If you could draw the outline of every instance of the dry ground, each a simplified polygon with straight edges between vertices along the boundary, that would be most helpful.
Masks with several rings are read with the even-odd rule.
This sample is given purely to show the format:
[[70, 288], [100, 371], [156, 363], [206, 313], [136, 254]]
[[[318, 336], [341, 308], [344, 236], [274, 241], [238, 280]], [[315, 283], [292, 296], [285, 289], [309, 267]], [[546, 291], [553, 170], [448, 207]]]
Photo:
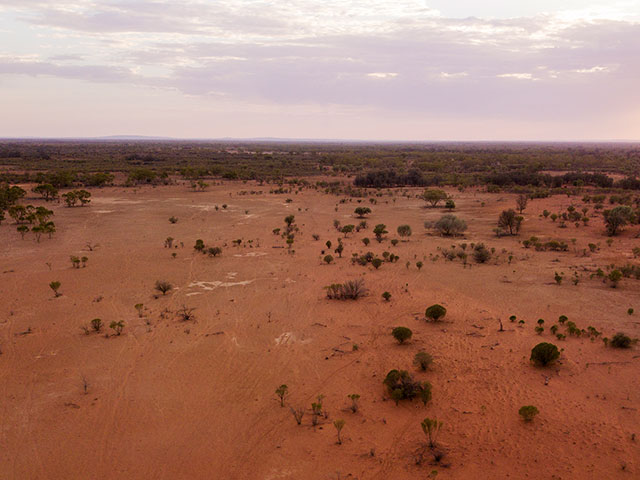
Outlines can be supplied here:
[[[563, 313], [583, 328], [592, 325], [609, 337], [621, 330], [640, 337], [640, 281], [624, 279], [617, 290], [584, 275], [578, 287], [570, 283], [571, 266], [595, 267], [630, 261], [638, 226], [627, 230], [607, 247], [600, 218], [587, 227], [561, 229], [538, 216], [545, 207], [554, 212], [576, 200], [560, 196], [529, 202], [521, 240], [532, 235], [575, 240], [580, 252], [590, 242], [601, 242], [601, 250], [591, 256], [526, 250], [513, 238], [496, 238], [492, 232], [499, 211], [514, 206], [514, 196], [454, 192], [458, 215], [470, 224], [465, 239], [445, 239], [425, 233], [423, 221], [437, 219], [444, 211], [425, 208], [419, 199], [382, 197], [373, 208], [368, 230], [346, 237], [344, 257], [331, 266], [321, 262], [325, 240], [338, 241], [333, 219], [352, 224], [355, 201], [335, 207], [339, 198], [312, 191], [288, 195], [239, 195], [240, 190], [269, 190], [268, 186], [230, 183], [196, 193], [183, 186], [94, 190], [91, 206], [79, 208], [54, 207], [58, 232], [52, 240], [21, 239], [9, 221], [0, 226], [0, 396], [1, 402], [0, 479], [197, 479], [426, 479], [435, 469], [438, 479], [569, 479], [640, 478], [640, 427], [640, 355], [637, 347], [621, 352], [580, 337], [558, 342], [546, 331], [539, 337], [534, 331], [536, 319], [545, 318], [547, 328]], [[406, 369], [433, 384], [433, 400], [425, 407], [418, 401], [393, 404], [382, 387], [384, 376], [392, 368]], [[430, 261], [429, 254], [462, 242], [482, 241], [500, 253], [497, 262], [464, 268], [461, 262]], [[428, 416], [445, 422], [439, 438], [448, 467], [415, 464], [415, 454], [425, 442], [419, 423]], [[313, 430], [308, 413], [298, 427], [288, 409], [281, 408], [273, 390], [282, 383], [289, 385], [288, 405], [307, 407], [322, 393], [328, 418]], [[354, 303], [326, 300], [324, 285], [363, 277], [371, 295]], [[361, 241], [376, 223], [386, 223], [393, 239], [398, 224], [409, 223], [414, 235], [393, 249], [388, 241], [365, 248]], [[530, 349], [539, 341], [553, 341], [564, 349], [560, 363], [544, 371], [529, 364]], [[401, 259], [378, 269], [351, 265], [351, 253], [394, 251]], [[85, 335], [80, 329], [95, 318], [125, 321], [123, 336]], [[283, 239], [270, 233], [293, 213], [300, 229], [292, 254], [287, 253]], [[436, 302], [448, 307], [446, 323], [425, 323], [423, 309]], [[222, 257], [208, 258], [192, 250], [198, 237], [210, 245], [224, 245]], [[411, 364], [418, 350], [433, 353], [433, 370], [420, 374]], [[398, 346], [389, 333], [398, 324], [411, 328], [415, 335], [407, 345]], [[517, 416], [520, 405], [536, 404], [541, 414], [529, 425]], [[155, 299], [155, 280], [168, 280], [176, 286], [172, 293]], [[195, 308], [196, 322], [181, 322], [174, 314], [182, 305]], [[333, 419], [344, 418], [343, 445], [337, 445]], [[72, 269], [69, 255], [88, 256], [87, 268]], [[359, 413], [347, 411], [350, 393], [361, 394]], [[162, 244], [169, 235], [185, 247], [167, 250]], [[59, 279], [62, 296], [54, 298], [48, 283]], [[565, 271], [566, 279], [560, 287], [553, 282], [554, 271]], [[513, 313], [527, 322], [522, 327], [507, 320]], [[133, 308], [137, 302], [146, 306], [142, 319]], [[388, 304], [379, 296], [386, 290], [393, 294]], [[86, 242], [100, 244], [94, 251], [86, 251]], [[232, 246], [232, 239], [244, 239], [244, 246]], [[498, 318], [503, 320], [506, 332], [498, 332]], [[420, 259], [426, 264], [419, 272], [414, 263]], [[227, 210], [212, 208], [227, 203]]]

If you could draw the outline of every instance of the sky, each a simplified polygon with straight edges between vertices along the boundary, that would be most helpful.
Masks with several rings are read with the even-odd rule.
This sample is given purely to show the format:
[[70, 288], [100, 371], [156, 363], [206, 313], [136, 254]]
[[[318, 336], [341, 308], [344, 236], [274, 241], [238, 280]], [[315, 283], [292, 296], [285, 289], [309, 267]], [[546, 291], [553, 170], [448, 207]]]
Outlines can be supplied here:
[[260, 137], [402, 141], [468, 140], [507, 141], [557, 141], [640, 140], [640, 0], [353, 0], [76, 0], [72, 1], [0, 0], [0, 137], [89, 137], [115, 135], [167, 136], [177, 138], [251, 138]]

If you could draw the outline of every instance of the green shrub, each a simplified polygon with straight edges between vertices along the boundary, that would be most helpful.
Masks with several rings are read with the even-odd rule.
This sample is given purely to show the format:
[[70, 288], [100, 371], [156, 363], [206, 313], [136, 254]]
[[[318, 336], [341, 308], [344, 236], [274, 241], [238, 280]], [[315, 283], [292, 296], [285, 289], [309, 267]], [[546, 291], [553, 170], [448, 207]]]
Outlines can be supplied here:
[[392, 295], [387, 291], [386, 291], [382, 293], [382, 298], [383, 296], [384, 300], [388, 302], [390, 299]]
[[625, 334], [620, 332], [614, 335], [609, 342], [612, 348], [630, 348], [632, 343], [631, 338]]
[[389, 393], [396, 403], [403, 399], [411, 399], [417, 397], [422, 387], [421, 383], [414, 381], [410, 374], [406, 371], [402, 370], [401, 371], [393, 369], [387, 375], [383, 383], [387, 388]]
[[560, 353], [557, 347], [550, 343], [543, 342], [538, 344], [532, 349], [531, 354], [530, 360], [536, 364], [541, 366], [545, 366], [552, 363], [559, 358]]
[[522, 406], [519, 410], [518, 412], [525, 422], [531, 422], [534, 418], [539, 412], [539, 411], [536, 406], [529, 405], [527, 406]]
[[434, 322], [441, 320], [445, 316], [447, 311], [446, 308], [438, 304], [434, 304], [426, 309], [425, 316], [429, 319]]
[[395, 339], [401, 344], [408, 340], [412, 337], [412, 332], [409, 328], [400, 326], [396, 327], [392, 330], [392, 334]]
[[326, 255], [323, 260], [324, 260], [324, 262], [328, 264], [332, 263], [334, 259], [333, 256], [329, 255]]

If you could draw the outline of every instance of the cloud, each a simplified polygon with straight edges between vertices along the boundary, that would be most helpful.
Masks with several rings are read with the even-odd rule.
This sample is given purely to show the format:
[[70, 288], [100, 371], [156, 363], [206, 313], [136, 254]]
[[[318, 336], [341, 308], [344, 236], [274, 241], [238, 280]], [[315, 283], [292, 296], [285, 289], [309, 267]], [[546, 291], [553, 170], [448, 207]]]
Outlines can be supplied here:
[[[281, 107], [335, 105], [372, 111], [459, 117], [484, 115], [504, 119], [525, 117], [534, 121], [557, 115], [569, 121], [589, 115], [593, 117], [640, 108], [635, 82], [640, 74], [640, 23], [622, 17], [620, 4], [614, 1], [609, 8], [542, 13], [527, 17], [499, 18], [448, 18], [421, 0], [287, 0], [272, 2], [265, 0], [186, 0], [182, 2], [129, 0], [84, 0], [59, 2], [0, 0], [0, 16], [15, 19], [23, 26], [1, 34], [14, 42], [0, 45], [0, 74], [60, 77], [99, 83], [116, 83], [153, 86], [193, 96], [218, 98], [239, 104], [276, 105]], [[26, 36], [31, 40], [18, 52], [11, 49]]]

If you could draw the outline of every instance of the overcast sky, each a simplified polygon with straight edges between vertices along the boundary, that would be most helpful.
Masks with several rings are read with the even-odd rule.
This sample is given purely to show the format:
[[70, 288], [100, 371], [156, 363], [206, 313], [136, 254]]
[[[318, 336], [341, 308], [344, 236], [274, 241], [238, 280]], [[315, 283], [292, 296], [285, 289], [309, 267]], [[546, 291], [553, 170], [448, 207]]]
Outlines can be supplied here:
[[640, 139], [640, 0], [430, 0], [181, 0], [78, 0], [72, 1], [0, 0], [0, 137], [49, 136], [155, 135], [190, 138], [254, 137], [321, 138], [380, 140], [567, 140]]

